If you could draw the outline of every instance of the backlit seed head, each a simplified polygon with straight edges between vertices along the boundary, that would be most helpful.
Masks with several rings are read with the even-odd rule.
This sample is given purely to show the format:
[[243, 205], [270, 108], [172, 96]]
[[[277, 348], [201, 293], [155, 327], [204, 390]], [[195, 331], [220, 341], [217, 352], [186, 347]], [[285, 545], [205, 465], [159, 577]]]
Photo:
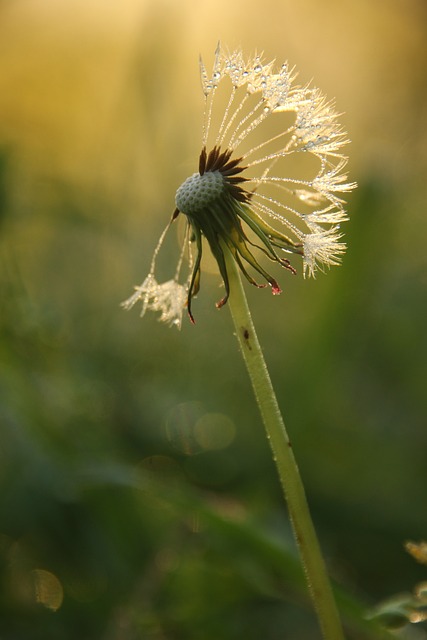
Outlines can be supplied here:
[[[230, 293], [225, 254], [230, 253], [249, 283], [259, 287], [270, 285], [273, 295], [282, 291], [276, 280], [263, 266], [265, 256], [294, 275], [296, 271], [286, 256], [301, 256], [303, 276], [315, 276], [317, 271], [339, 264], [346, 247], [342, 239], [341, 224], [348, 219], [343, 196], [357, 185], [348, 181], [346, 170], [347, 157], [342, 150], [349, 142], [334, 105], [316, 87], [295, 84], [296, 74], [285, 62], [277, 71], [273, 62], [265, 62], [259, 54], [245, 60], [241, 52], [223, 52], [218, 44], [210, 74], [200, 58], [200, 73], [205, 105], [201, 152], [199, 158], [198, 171], [185, 180], [176, 192], [176, 206], [170, 225], [181, 213], [186, 223], [185, 237], [174, 278], [159, 284], [155, 276], [155, 262], [166, 233], [165, 229], [155, 250], [148, 276], [123, 306], [128, 309], [141, 300], [143, 315], [147, 309], [159, 312], [161, 321], [180, 327], [183, 310], [186, 306], [190, 319], [194, 322], [191, 305], [200, 288], [202, 251], [206, 240], [217, 262], [226, 292], [216, 307], [224, 306]], [[182, 267], [188, 257], [188, 277], [181, 278]]]
[[203, 209], [208, 207], [214, 201], [220, 198], [224, 190], [224, 179], [220, 171], [209, 171], [202, 175], [195, 173], [184, 181], [184, 182], [178, 189], [176, 193], [176, 205], [179, 211], [189, 216], [193, 216]]

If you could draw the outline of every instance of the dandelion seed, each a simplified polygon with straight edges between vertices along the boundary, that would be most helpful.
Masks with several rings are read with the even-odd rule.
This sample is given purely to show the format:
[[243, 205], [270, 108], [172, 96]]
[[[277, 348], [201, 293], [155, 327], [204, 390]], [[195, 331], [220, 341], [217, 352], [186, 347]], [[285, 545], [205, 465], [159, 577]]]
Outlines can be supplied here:
[[[356, 184], [349, 181], [345, 170], [348, 158], [341, 151], [348, 142], [346, 133], [338, 122], [338, 116], [333, 103], [327, 100], [317, 88], [295, 85], [296, 74], [286, 63], [276, 72], [273, 62], [265, 63], [259, 54], [246, 61], [240, 51], [225, 53], [217, 46], [211, 75], [207, 72], [204, 62], [200, 58], [200, 75], [205, 102], [202, 146], [197, 171], [183, 182], [176, 192], [176, 206], [170, 224], [183, 214], [186, 224], [185, 239], [174, 278], [159, 285], [155, 276], [155, 261], [166, 233], [164, 231], [155, 251], [149, 275], [122, 306], [130, 309], [138, 301], [142, 301], [142, 315], [148, 310], [160, 312], [160, 321], [180, 327], [184, 307], [193, 323], [192, 302], [200, 287], [202, 252], [205, 239], [216, 259], [226, 292], [217, 305], [218, 309], [226, 303], [230, 292], [224, 251], [230, 251], [248, 282], [258, 287], [270, 286], [274, 295], [282, 292], [275, 278], [261, 265], [260, 258], [263, 254], [293, 274], [297, 272], [284, 254], [301, 256], [304, 276], [315, 276], [317, 270], [339, 264], [346, 247], [341, 240], [340, 224], [348, 219], [342, 195], [355, 188]], [[180, 280], [184, 254], [188, 256], [189, 272], [185, 281]]]

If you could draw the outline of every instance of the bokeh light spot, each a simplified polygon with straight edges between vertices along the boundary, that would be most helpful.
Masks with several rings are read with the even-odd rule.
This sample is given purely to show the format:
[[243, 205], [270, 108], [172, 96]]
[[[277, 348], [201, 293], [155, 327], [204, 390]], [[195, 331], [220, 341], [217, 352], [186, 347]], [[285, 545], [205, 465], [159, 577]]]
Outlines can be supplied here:
[[219, 450], [228, 447], [234, 440], [236, 433], [236, 429], [232, 420], [226, 415], [219, 413], [207, 413], [200, 418], [196, 423], [194, 427], [194, 437], [201, 447], [206, 450]]
[[43, 605], [47, 608], [56, 611], [61, 607], [64, 594], [62, 585], [58, 578], [51, 572], [41, 569], [36, 569], [31, 572], [34, 588], [34, 597], [36, 602]]
[[189, 456], [208, 451], [225, 449], [234, 440], [236, 433], [235, 425], [229, 417], [220, 413], [206, 413], [201, 402], [187, 402], [175, 405], [168, 414], [165, 425], [166, 436], [171, 445], [181, 453]]
[[179, 452], [186, 455], [193, 455], [201, 452], [203, 449], [194, 436], [194, 429], [195, 425], [204, 414], [204, 410], [203, 405], [199, 402], [187, 402], [181, 403], [174, 406], [169, 413], [166, 419], [165, 428], [166, 436], [171, 445]]

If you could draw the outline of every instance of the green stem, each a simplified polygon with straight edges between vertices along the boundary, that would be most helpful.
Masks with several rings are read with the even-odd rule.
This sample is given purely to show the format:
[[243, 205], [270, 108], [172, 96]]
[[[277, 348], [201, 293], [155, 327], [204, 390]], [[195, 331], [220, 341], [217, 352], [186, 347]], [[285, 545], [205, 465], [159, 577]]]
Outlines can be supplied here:
[[304, 488], [292, 448], [277, 401], [264, 358], [255, 330], [237, 266], [229, 251], [225, 251], [230, 285], [230, 293], [229, 304], [238, 339], [269, 440], [287, 504], [296, 541], [298, 546], [308, 585], [309, 591], [315, 607], [324, 640], [343, 640], [344, 636], [340, 620], [318, 541], [309, 510]]

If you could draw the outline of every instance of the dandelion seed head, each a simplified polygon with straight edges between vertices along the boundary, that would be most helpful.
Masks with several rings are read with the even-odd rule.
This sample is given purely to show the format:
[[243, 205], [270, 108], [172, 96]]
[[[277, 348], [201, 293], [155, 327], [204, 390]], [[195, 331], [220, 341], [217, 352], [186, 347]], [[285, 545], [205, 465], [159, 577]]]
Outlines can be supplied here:
[[[155, 277], [155, 263], [165, 232], [156, 248], [148, 276], [123, 305], [127, 309], [142, 301], [142, 315], [148, 310], [160, 312], [160, 321], [179, 327], [185, 306], [190, 318], [194, 322], [191, 306], [200, 289], [202, 254], [205, 239], [217, 262], [225, 288], [225, 295], [216, 305], [221, 308], [230, 294], [225, 252], [231, 253], [242, 273], [251, 284], [260, 287], [269, 285], [273, 294], [281, 293], [280, 285], [264, 266], [265, 257], [295, 274], [296, 269], [284, 255], [302, 257], [302, 270], [305, 277], [314, 277], [317, 271], [339, 264], [346, 249], [339, 226], [348, 219], [343, 196], [355, 188], [356, 184], [348, 180], [344, 148], [349, 142], [333, 101], [328, 100], [317, 87], [296, 84], [296, 71], [285, 62], [279, 67], [272, 61], [266, 63], [260, 53], [246, 59], [240, 50], [227, 53], [218, 44], [210, 73], [200, 57], [200, 77], [205, 103], [201, 150], [198, 171], [186, 179], [177, 190], [171, 223], [181, 214], [186, 224], [186, 233], [174, 278], [159, 284]], [[188, 276], [181, 277], [181, 266], [188, 261]]]
[[210, 203], [216, 199], [220, 198], [224, 188], [224, 179], [222, 175], [219, 171], [209, 171], [202, 175], [195, 173], [187, 179], [178, 189], [176, 193], [176, 205], [179, 210], [189, 216], [192, 216], [202, 209], [208, 207]]

